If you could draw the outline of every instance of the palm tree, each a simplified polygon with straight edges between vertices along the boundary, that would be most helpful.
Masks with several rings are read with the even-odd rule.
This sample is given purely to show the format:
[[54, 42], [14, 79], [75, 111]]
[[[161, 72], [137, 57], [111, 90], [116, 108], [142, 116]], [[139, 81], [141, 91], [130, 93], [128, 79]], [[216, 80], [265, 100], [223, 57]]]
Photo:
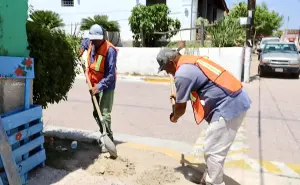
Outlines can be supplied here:
[[103, 26], [103, 28], [107, 31], [115, 32], [119, 32], [120, 31], [120, 27], [118, 22], [116, 21], [109, 21], [107, 15], [94, 15], [96, 16], [85, 18], [83, 18], [81, 22], [81, 26], [80, 29], [82, 30], [86, 30], [90, 29], [91, 26], [95, 24], [99, 24], [99, 25]]
[[44, 10], [36, 10], [29, 16], [33, 22], [38, 24], [49, 29], [51, 29], [59, 27], [65, 26], [62, 19], [61, 19], [60, 15], [52, 11]]

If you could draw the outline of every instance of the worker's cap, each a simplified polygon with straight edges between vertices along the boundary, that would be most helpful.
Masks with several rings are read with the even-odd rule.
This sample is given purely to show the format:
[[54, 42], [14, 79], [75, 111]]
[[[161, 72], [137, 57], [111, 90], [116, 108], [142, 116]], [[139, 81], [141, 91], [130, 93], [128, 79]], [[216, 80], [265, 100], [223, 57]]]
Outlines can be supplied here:
[[160, 72], [164, 70], [165, 70], [165, 68], [166, 64], [178, 54], [178, 51], [170, 48], [164, 48], [161, 50], [160, 51], [157, 56], [157, 61], [159, 65], [158, 73], [159, 72]]
[[104, 36], [104, 31], [103, 27], [97, 24], [93, 24], [95, 25], [92, 25], [89, 31], [88, 39], [89, 38], [91, 40], [103, 40]]

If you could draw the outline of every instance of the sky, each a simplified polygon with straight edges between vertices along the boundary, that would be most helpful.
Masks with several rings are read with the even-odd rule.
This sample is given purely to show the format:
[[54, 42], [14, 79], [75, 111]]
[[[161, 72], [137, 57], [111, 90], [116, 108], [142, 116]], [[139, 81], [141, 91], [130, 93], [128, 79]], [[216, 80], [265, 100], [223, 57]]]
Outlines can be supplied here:
[[[257, 3], [255, 4], [260, 4], [263, 2], [265, 2], [268, 6], [268, 8], [275, 11], [284, 16], [284, 24], [281, 29], [285, 29], [288, 26], [289, 29], [300, 29], [300, 0], [257, 0]], [[241, 1], [243, 0], [226, 0], [227, 6], [228, 4], [229, 10], [232, 6], [232, 5]], [[289, 23], [287, 20], [289, 16]]]

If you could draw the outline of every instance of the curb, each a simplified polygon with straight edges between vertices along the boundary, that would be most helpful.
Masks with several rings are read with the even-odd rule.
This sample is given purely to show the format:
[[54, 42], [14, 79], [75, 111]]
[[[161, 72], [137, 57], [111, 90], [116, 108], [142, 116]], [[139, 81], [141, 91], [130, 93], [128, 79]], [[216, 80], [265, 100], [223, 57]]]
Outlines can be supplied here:
[[[143, 76], [138, 76], [122, 75], [118, 75], [117, 79], [120, 80], [136, 82], [140, 82], [157, 83], [170, 83], [170, 79], [167, 77], [163, 76], [161, 77], [157, 76], [153, 77]], [[81, 74], [76, 76], [76, 79], [85, 79], [85, 76]], [[243, 86], [244, 86], [250, 83], [242, 82]]]
[[[170, 81], [168, 77], [154, 77], [138, 76], [122, 75], [118, 75], [117, 79], [120, 80], [136, 82], [140, 82], [157, 83], [169, 83]], [[76, 79], [83, 79], [84, 81], [85, 77], [85, 76], [81, 74], [82, 75], [78, 75], [77, 74]]]
[[[160, 139], [156, 138], [145, 137], [128, 135], [124, 134], [116, 133], [114, 133], [114, 137], [117, 143], [118, 142], [119, 142], [123, 144], [125, 143], [131, 145], [139, 145], [143, 148], [144, 147], [150, 147], [167, 148], [175, 151], [181, 153], [188, 154], [192, 152], [193, 146], [186, 143], [177, 141]], [[54, 137], [56, 137], [62, 139], [67, 139], [86, 142], [91, 143], [98, 139], [100, 139], [100, 132], [98, 131], [94, 131], [74, 129], [70, 128], [53, 126], [46, 126], [43, 131], [45, 136]]]

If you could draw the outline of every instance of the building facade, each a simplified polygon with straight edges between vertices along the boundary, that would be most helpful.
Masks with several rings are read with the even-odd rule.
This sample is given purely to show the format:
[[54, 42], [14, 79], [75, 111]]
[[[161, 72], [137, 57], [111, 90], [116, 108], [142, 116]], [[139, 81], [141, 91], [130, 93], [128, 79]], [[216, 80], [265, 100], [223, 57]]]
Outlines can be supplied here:
[[[121, 30], [121, 37], [122, 41], [127, 41], [132, 40], [132, 35], [129, 24], [128, 19], [131, 14], [132, 8], [138, 4], [149, 5], [157, 3], [163, 3], [167, 5], [171, 12], [170, 17], [179, 19], [181, 23], [181, 28], [188, 28], [195, 27], [195, 24], [198, 17], [206, 17], [208, 20], [213, 21], [221, 19], [224, 15], [224, 11], [228, 11], [225, 0], [111, 0], [107, 1], [103, 0], [35, 0], [29, 0], [29, 4], [33, 6], [34, 10], [51, 10], [59, 14], [64, 21], [65, 25], [64, 29], [68, 32], [74, 31], [76, 24], [80, 24], [82, 18], [85, 18], [96, 15], [107, 15], [110, 20], [114, 20], [119, 22]], [[182, 31], [172, 38], [172, 40], [196, 40], [196, 30], [189, 30], [187, 31]]]

